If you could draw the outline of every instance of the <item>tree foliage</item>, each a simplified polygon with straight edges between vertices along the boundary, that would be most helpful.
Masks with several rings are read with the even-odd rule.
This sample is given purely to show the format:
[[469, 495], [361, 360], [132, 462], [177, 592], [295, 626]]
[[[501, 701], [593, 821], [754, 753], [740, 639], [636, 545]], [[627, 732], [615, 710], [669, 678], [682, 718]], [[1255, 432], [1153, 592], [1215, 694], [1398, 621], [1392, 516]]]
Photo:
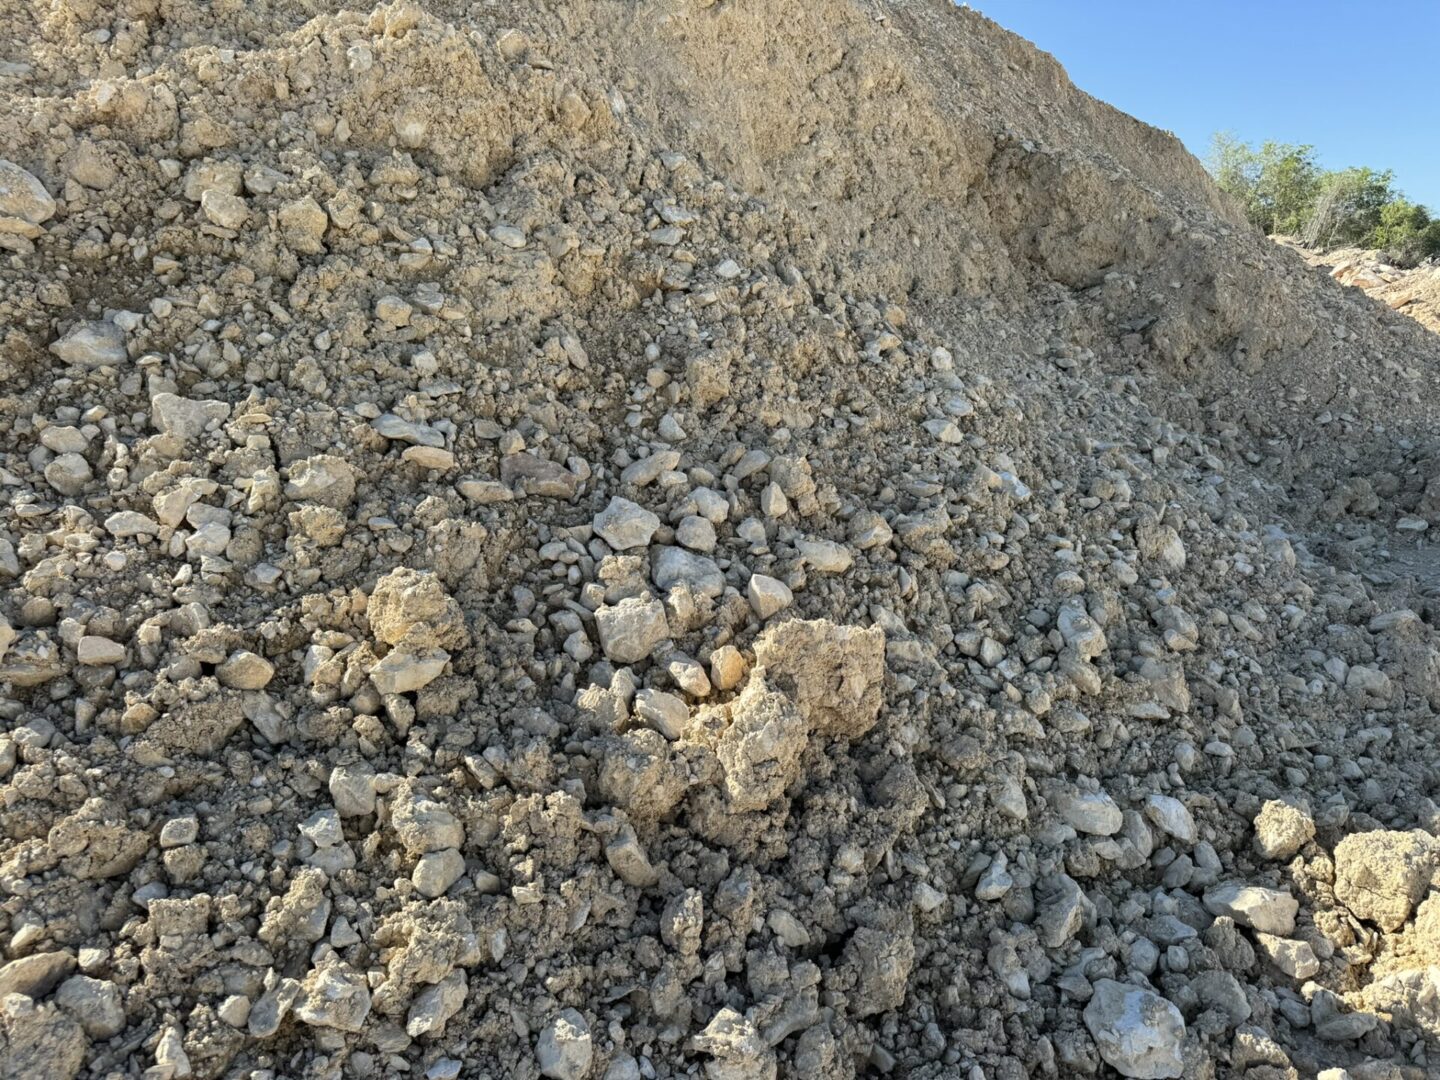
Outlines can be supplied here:
[[1219, 187], [1240, 201], [1249, 220], [1268, 234], [1295, 235], [1311, 246], [1325, 248], [1353, 245], [1381, 248], [1392, 262], [1409, 266], [1440, 252], [1440, 223], [1433, 220], [1425, 207], [1407, 201], [1394, 186], [1392, 172], [1359, 167], [1328, 171], [1319, 166], [1313, 146], [1266, 141], [1256, 148], [1223, 131], [1214, 136], [1207, 166]]

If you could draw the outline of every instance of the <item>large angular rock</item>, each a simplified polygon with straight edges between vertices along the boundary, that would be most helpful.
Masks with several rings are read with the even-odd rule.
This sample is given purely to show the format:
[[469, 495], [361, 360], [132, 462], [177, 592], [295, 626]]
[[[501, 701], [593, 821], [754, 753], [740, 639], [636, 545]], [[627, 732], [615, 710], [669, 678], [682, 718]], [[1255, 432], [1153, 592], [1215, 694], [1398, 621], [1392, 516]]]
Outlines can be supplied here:
[[462, 610], [433, 573], [400, 567], [379, 579], [367, 603], [366, 612], [372, 633], [382, 642], [394, 646], [403, 644], [415, 650], [437, 649], [446, 650], [463, 647], [469, 640]]
[[770, 681], [790, 695], [814, 731], [827, 736], [855, 739], [867, 733], [879, 717], [885, 673], [885, 635], [881, 627], [842, 626], [826, 620], [791, 620], [770, 626], [754, 645], [757, 664], [766, 668]]
[[1123, 1076], [1144, 1080], [1168, 1080], [1183, 1076], [1182, 1048], [1186, 1030], [1182, 1014], [1172, 1003], [1148, 990], [1107, 979], [1100, 979], [1094, 985], [1094, 993], [1083, 1014], [1083, 1019], [1103, 1059]]
[[714, 599], [723, 593], [725, 585], [724, 574], [713, 560], [675, 546], [661, 546], [652, 551], [652, 579], [659, 590], [667, 590], [677, 585], [686, 585], [698, 596]]
[[622, 551], [647, 546], [661, 522], [658, 516], [630, 500], [618, 497], [613, 497], [606, 508], [595, 516], [592, 523], [594, 529], [613, 550]]
[[1230, 881], [1215, 887], [1204, 893], [1203, 902], [1206, 910], [1217, 916], [1228, 916], [1241, 925], [1263, 932], [1283, 937], [1293, 932], [1299, 903], [1287, 892]]
[[55, 214], [57, 204], [41, 181], [28, 171], [8, 160], [0, 159], [0, 232], [13, 232], [33, 238], [41, 232], [39, 226]]
[[125, 335], [121, 328], [108, 321], [91, 321], [77, 324], [49, 346], [50, 352], [68, 365], [88, 369], [120, 365], [128, 359]]
[[1375, 923], [1385, 930], [1396, 930], [1406, 922], [1415, 906], [1430, 888], [1440, 857], [1440, 843], [1420, 830], [1408, 832], [1377, 830], [1346, 836], [1335, 848], [1335, 894], [1357, 917]]
[[603, 606], [594, 614], [602, 649], [608, 659], [621, 664], [635, 663], [648, 657], [659, 644], [670, 637], [670, 631], [664, 607], [659, 601], [630, 597], [614, 605]]
[[582, 1080], [589, 1075], [593, 1058], [592, 1039], [588, 1023], [578, 1011], [567, 1008], [550, 1021], [542, 1031], [536, 1046], [536, 1055], [541, 1075], [558, 1080]]

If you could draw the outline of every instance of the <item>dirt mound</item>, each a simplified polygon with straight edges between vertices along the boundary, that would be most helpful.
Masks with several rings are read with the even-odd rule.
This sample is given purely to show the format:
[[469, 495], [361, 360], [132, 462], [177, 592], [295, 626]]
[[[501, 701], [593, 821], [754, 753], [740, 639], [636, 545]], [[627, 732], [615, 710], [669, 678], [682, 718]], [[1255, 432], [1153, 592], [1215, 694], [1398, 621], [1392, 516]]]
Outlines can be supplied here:
[[1426, 538], [1440, 522], [1440, 344], [1420, 327], [1317, 273], [1248, 228], [1177, 142], [1083, 95], [1050, 59], [981, 17], [937, 0], [393, 3], [358, 12], [324, 2], [70, 1], [0, 12], [0, 395], [0, 1072], [15, 1077], [768, 1077], [1109, 1075], [1421, 1077], [1437, 1067], [1436, 714], [1440, 707], [1440, 577]]

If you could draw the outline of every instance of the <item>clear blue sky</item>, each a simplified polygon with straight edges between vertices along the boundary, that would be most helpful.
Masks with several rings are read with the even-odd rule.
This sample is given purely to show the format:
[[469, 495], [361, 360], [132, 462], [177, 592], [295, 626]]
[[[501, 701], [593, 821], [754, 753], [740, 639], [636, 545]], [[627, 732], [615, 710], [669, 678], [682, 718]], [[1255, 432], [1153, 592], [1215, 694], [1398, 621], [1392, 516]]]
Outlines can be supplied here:
[[1319, 0], [1210, 0], [1206, 4], [1165, 0], [971, 0], [969, 5], [1058, 58], [1079, 88], [1155, 126], [1175, 132], [1198, 157], [1205, 157], [1213, 131], [1228, 130], [1255, 144], [1266, 139], [1314, 145], [1325, 168], [1359, 165], [1392, 169], [1402, 192], [1440, 212], [1440, 0], [1390, 0], [1382, 4]]

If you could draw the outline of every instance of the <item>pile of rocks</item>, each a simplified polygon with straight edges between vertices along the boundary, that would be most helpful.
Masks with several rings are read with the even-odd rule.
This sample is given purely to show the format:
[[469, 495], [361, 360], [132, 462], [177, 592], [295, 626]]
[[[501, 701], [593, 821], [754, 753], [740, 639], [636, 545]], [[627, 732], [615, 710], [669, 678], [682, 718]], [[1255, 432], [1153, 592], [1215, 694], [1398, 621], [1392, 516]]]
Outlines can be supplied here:
[[1440, 568], [1424, 541], [1440, 514], [1440, 346], [1253, 237], [1177, 143], [1085, 98], [1042, 56], [974, 13], [934, 0], [731, 3], [382, 4], [366, 14], [301, 0], [170, 1], [162, 17], [143, 1], [0, 16], [15, 53], [0, 72], [0, 731], [0, 1075], [20, 1077], [552, 1077], [564, 1080], [892, 1076], [1421, 1077], [1440, 1069], [1440, 901], [1435, 718], [1440, 712]]

